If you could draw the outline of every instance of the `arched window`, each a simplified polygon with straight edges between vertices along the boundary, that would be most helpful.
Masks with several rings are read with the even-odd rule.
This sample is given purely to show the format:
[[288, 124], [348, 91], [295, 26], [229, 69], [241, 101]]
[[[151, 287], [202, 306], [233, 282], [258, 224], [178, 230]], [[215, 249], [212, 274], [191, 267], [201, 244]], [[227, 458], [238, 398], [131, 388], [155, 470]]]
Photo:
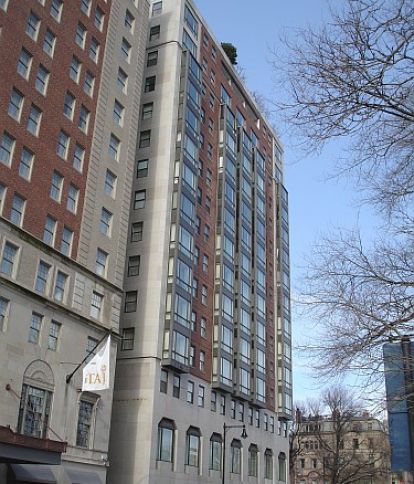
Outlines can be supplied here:
[[158, 428], [158, 454], [157, 459], [160, 461], [173, 462], [174, 438], [175, 425], [174, 421], [165, 418], [160, 421]]
[[257, 445], [253, 444], [252, 443], [249, 447], [248, 452], [248, 475], [250, 476], [257, 477], [258, 473], [258, 449]]
[[236, 474], [240, 474], [241, 472], [241, 452], [242, 446], [240, 440], [234, 439], [233, 440], [231, 444], [231, 472]]
[[54, 385], [54, 380], [53, 373], [50, 367], [46, 362], [39, 360], [34, 360], [26, 369], [23, 377], [23, 381], [18, 420], [18, 431], [23, 434], [46, 439], [50, 413]]
[[265, 466], [265, 479], [273, 479], [273, 451], [270, 449], [266, 449], [264, 454]]
[[284, 482], [286, 482], [286, 457], [285, 453], [281, 452], [278, 456], [278, 480]]
[[191, 426], [187, 431], [187, 441], [186, 464], [192, 466], [199, 467], [200, 445], [200, 440], [201, 434], [199, 429]]
[[222, 439], [221, 434], [213, 433], [210, 439], [210, 449], [209, 468], [212, 470], [221, 471], [222, 451]]

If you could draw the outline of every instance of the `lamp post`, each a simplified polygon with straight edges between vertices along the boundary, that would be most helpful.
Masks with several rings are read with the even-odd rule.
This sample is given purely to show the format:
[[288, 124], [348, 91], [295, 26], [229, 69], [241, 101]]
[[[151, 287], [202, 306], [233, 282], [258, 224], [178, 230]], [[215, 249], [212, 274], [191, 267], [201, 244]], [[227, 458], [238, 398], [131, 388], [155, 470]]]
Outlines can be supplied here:
[[222, 484], [225, 484], [225, 479], [226, 449], [226, 434], [229, 429], [241, 428], [242, 430], [241, 438], [246, 439], [247, 437], [246, 429], [245, 424], [239, 425], [226, 425], [224, 422], [223, 427], [223, 448], [222, 469]]

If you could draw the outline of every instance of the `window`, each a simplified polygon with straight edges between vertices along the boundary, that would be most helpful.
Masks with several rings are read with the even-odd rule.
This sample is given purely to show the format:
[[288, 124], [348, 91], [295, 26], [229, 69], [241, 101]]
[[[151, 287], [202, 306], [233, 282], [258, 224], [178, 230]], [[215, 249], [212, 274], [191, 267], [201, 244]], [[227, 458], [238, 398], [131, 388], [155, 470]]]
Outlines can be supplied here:
[[134, 16], [133, 16], [129, 10], [126, 10], [126, 12], [124, 21], [124, 25], [130, 32], [134, 32], [133, 31], [135, 20]]
[[49, 72], [44, 66], [40, 65], [38, 69], [37, 75], [35, 81], [35, 87], [41, 94], [46, 95], [47, 87], [50, 73]]
[[94, 291], [93, 291], [91, 300], [90, 315], [92, 317], [96, 319], [100, 319], [103, 302], [103, 295], [100, 294]]
[[137, 276], [139, 275], [140, 265], [140, 257], [139, 255], [137, 256], [132, 256], [128, 258], [128, 267], [127, 272], [128, 276]]
[[43, 50], [48, 56], [53, 57], [56, 40], [56, 36], [48, 29], [47, 28], [45, 35], [43, 45]]
[[202, 286], [201, 297], [201, 301], [203, 305], [207, 305], [208, 290], [207, 286], [203, 285]]
[[79, 116], [78, 125], [79, 129], [80, 129], [85, 133], [87, 133], [88, 129], [89, 120], [90, 114], [89, 110], [83, 105], [81, 105]]
[[60, 302], [64, 301], [65, 294], [65, 290], [68, 277], [67, 275], [60, 271], [58, 271], [57, 274], [56, 278], [54, 291], [53, 295], [54, 299]]
[[9, 308], [9, 305], [10, 301], [5, 298], [1, 297], [0, 298], [0, 331], [4, 331], [5, 327], [5, 324]]
[[10, 0], [0, 0], [0, 9], [4, 10], [2, 11], [7, 11], [8, 5], [8, 1]]
[[221, 358], [220, 379], [223, 383], [229, 386], [233, 386], [232, 377], [232, 364], [230, 361], [223, 357], [221, 357]]
[[81, 0], [81, 8], [82, 12], [89, 16], [90, 12], [91, 2], [91, 0]]
[[199, 360], [199, 368], [201, 372], [204, 372], [205, 370], [205, 352], [201, 350], [200, 349]]
[[150, 76], [145, 79], [144, 90], [145, 93], [150, 92], [155, 90], [156, 76]]
[[51, 185], [50, 192], [50, 197], [55, 200], [55, 201], [60, 202], [61, 199], [63, 182], [64, 179], [62, 175], [56, 171], [54, 171], [52, 175]]
[[131, 224], [131, 242], [137, 242], [142, 240], [143, 236], [143, 222], [136, 222]]
[[19, 248], [7, 241], [4, 246], [3, 255], [0, 267], [0, 272], [9, 276], [13, 276], [15, 271], [17, 259], [18, 252]]
[[198, 406], [200, 407], [204, 407], [205, 393], [205, 389], [204, 387], [200, 385], [198, 388]]
[[260, 411], [256, 409], [255, 412], [255, 426], [258, 428], [260, 428]]
[[27, 34], [30, 37], [35, 41], [37, 40], [38, 32], [39, 34], [40, 23], [40, 19], [32, 12], [30, 12], [30, 13], [27, 24], [26, 23], [26, 28], [25, 30]]
[[25, 435], [28, 435], [39, 438], [45, 438], [48, 430], [49, 418], [52, 396], [52, 392], [39, 388], [23, 384], [21, 396], [18, 423], [19, 432]]
[[240, 474], [241, 472], [241, 450], [242, 446], [240, 441], [234, 438], [231, 444], [231, 472], [235, 474]]
[[93, 37], [92, 37], [89, 49], [89, 56], [92, 61], [96, 63], [98, 62], [99, 52], [100, 46], [97, 40]]
[[32, 104], [29, 114], [28, 118], [27, 129], [29, 132], [35, 136], [38, 136], [42, 114], [42, 111], [36, 106]]
[[57, 155], [61, 157], [62, 159], [66, 160], [69, 146], [70, 139], [68, 135], [63, 131], [60, 131], [58, 138], [57, 149], [56, 148]]
[[273, 434], [275, 431], [275, 426], [274, 417], [272, 416], [270, 416], [270, 430]]
[[222, 438], [220, 434], [213, 433], [210, 439], [209, 465], [209, 469], [217, 471], [221, 471], [222, 455]]
[[73, 156], [73, 166], [78, 172], [82, 172], [82, 170], [84, 159], [85, 153], [85, 149], [77, 143], [76, 143]]
[[51, 8], [50, 13], [53, 18], [58, 22], [60, 22], [63, 8], [63, 1], [61, 0], [52, 0]]
[[142, 120], [151, 119], [153, 114], [153, 103], [151, 102], [152, 103], [147, 103], [143, 105], [141, 118]]
[[52, 351], [56, 351], [57, 349], [59, 336], [61, 327], [60, 323], [53, 320], [52, 319], [50, 326], [48, 340], [48, 349]]
[[158, 51], [156, 51], [148, 53], [147, 60], [147, 67], [157, 65], [158, 59]]
[[28, 79], [30, 72], [32, 60], [32, 56], [26, 49], [22, 48], [19, 58], [17, 67], [17, 71], [23, 78]]
[[14, 194], [10, 213], [10, 221], [15, 224], [19, 226], [21, 226], [23, 221], [24, 212], [26, 200], [17, 194]]
[[117, 81], [117, 85], [120, 90], [125, 93], [126, 93], [127, 89], [128, 76], [127, 75], [120, 67], [118, 70]]
[[46, 219], [43, 237], [43, 241], [47, 244], [53, 246], [54, 244], [55, 233], [56, 229], [56, 225], [57, 223], [55, 219], [48, 215]]
[[102, 10], [98, 7], [97, 6], [95, 13], [94, 23], [97, 29], [101, 31], [103, 30], [104, 20], [104, 14]]
[[80, 23], [79, 22], [75, 35], [75, 43], [82, 49], [84, 49], [85, 45], [86, 35], [86, 28]]
[[109, 170], [106, 171], [106, 172], [104, 184], [104, 192], [113, 198], [115, 197], [116, 187], [117, 177]]
[[226, 399], [224, 395], [220, 395], [220, 413], [221, 415], [225, 415]]
[[140, 190], [135, 192], [134, 203], [134, 209], [140, 209], [145, 208], [146, 200], [146, 190]]
[[192, 381], [188, 381], [187, 386], [187, 393], [186, 400], [187, 402], [192, 404], [194, 400], [194, 384]]
[[109, 154], [114, 160], [119, 161], [120, 147], [120, 141], [115, 135], [111, 134], [110, 139], [108, 151]]
[[71, 256], [72, 247], [73, 235], [73, 231], [65, 226], [63, 230], [62, 235], [60, 250], [63, 254], [69, 257]]
[[154, 2], [154, 3], [152, 6], [152, 16], [154, 16], [158, 15], [162, 13], [162, 1], [156, 1], [158, 2]]
[[196, 366], [195, 365], [195, 348], [194, 346], [190, 346], [189, 361], [189, 365], [192, 367]]
[[160, 25], [157, 25], [150, 28], [149, 38], [149, 42], [150, 41], [158, 40], [160, 37]]
[[111, 232], [112, 219], [113, 215], [113, 214], [103, 207], [101, 211], [100, 226], [100, 232], [105, 235], [110, 236]]
[[75, 83], [79, 83], [79, 79], [81, 71], [81, 63], [78, 59], [77, 57], [73, 56], [71, 62], [69, 70], [69, 76]]
[[202, 262], [202, 266], [203, 272], [208, 272], [208, 267], [209, 259], [207, 255], [205, 253], [203, 256]]
[[40, 293], [44, 294], [46, 292], [48, 283], [49, 274], [51, 266], [43, 261], [40, 261], [38, 266], [35, 284], [35, 290]]
[[353, 449], [359, 449], [359, 441], [356, 437], [355, 439], [353, 439], [352, 443]]
[[30, 324], [28, 340], [31, 343], [36, 344], [39, 342], [39, 338], [43, 319], [43, 316], [34, 312], [33, 311], [31, 318], [31, 324]]
[[125, 293], [124, 310], [125, 313], [129, 313], [134, 312], [137, 310], [137, 299], [138, 295], [137, 291], [129, 291]]
[[24, 97], [19, 91], [14, 88], [12, 91], [8, 108], [8, 114], [12, 117], [17, 121], [19, 122], [20, 120], [23, 105]]
[[248, 452], [248, 475], [250, 476], [257, 477], [258, 471], [258, 448], [255, 444], [251, 444], [249, 447]]
[[187, 431], [187, 443], [186, 448], [187, 446], [186, 459], [186, 465], [190, 466], [199, 467], [200, 445], [200, 440], [201, 434], [199, 429], [191, 426]]
[[7, 189], [4, 185], [0, 183], [0, 216], [2, 213], [3, 207], [6, 195]]
[[83, 89], [86, 94], [91, 97], [93, 96], [95, 77], [90, 71], [86, 71]]
[[85, 356], [88, 358], [86, 360], [87, 362], [91, 360], [95, 354], [98, 343], [98, 340], [92, 337], [88, 337], [87, 340], [85, 352]]
[[180, 398], [181, 380], [180, 376], [175, 374], [173, 376], [173, 397], [178, 398]]
[[201, 337], [206, 338], [206, 320], [203, 316], [200, 321], [200, 333]]
[[88, 448], [89, 447], [89, 443], [92, 425], [93, 413], [94, 409], [94, 405], [91, 401], [81, 399], [79, 402], [79, 409], [77, 426], [76, 441], [76, 446]]
[[211, 411], [216, 412], [217, 408], [217, 392], [213, 390], [211, 392]]
[[158, 451], [157, 460], [162, 461], [169, 462], [173, 462], [173, 449], [175, 424], [173, 421], [166, 419], [162, 419], [158, 426]]
[[67, 204], [66, 208], [73, 213], [76, 213], [77, 209], [78, 200], [79, 194], [79, 189], [73, 185], [71, 183], [68, 190], [68, 193]]
[[121, 48], [121, 56], [126, 62], [130, 62], [131, 46], [128, 41], [124, 38], [122, 39]]
[[122, 126], [123, 122], [124, 112], [124, 106], [116, 100], [115, 100], [113, 112], [113, 118], [116, 124]]
[[273, 453], [271, 449], [266, 449], [264, 454], [265, 466], [265, 479], [273, 480]]
[[104, 277], [106, 276], [107, 265], [108, 255], [106, 252], [101, 249], [98, 248], [97, 251], [96, 258], [95, 271], [97, 275]]
[[135, 328], [124, 328], [122, 332], [122, 336], [121, 349], [124, 350], [133, 350], [134, 346], [135, 330]]
[[12, 161], [15, 144], [15, 139], [12, 137], [6, 132], [4, 132], [1, 140], [0, 149], [0, 161], [7, 166], [10, 166]]
[[173, 339], [172, 356], [174, 360], [185, 365], [188, 365], [189, 343], [189, 338], [177, 331], [173, 331]]
[[185, 22], [192, 32], [197, 39], [198, 37], [198, 28], [199, 24], [191, 10], [186, 6], [185, 9], [184, 18]]
[[168, 388], [168, 373], [166, 370], [162, 369], [161, 368], [160, 377], [160, 392], [163, 393], [167, 394]]
[[279, 481], [286, 482], [286, 455], [282, 452], [280, 452], [278, 458], [278, 468], [279, 472], [278, 479]]

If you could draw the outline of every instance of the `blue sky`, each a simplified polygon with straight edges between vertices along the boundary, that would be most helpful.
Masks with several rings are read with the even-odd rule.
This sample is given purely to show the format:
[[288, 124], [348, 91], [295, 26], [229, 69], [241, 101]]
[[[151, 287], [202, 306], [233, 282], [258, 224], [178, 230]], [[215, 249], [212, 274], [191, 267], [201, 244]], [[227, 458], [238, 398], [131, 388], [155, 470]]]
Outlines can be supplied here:
[[[304, 265], [304, 256], [309, 253], [313, 243], [320, 235], [338, 227], [354, 227], [358, 223], [371, 224], [370, 214], [360, 208], [356, 201], [356, 194], [351, 181], [345, 180], [328, 179], [328, 174], [332, 172], [333, 164], [343, 152], [346, 147], [346, 141], [332, 143], [319, 155], [305, 156], [301, 150], [295, 147], [295, 141], [289, 134], [289, 130], [284, 126], [278, 124], [277, 128], [285, 147], [286, 173], [286, 183], [290, 196], [290, 216], [292, 279], [292, 288], [294, 293]], [[317, 25], [329, 17], [329, 7], [326, 0], [260, 0], [256, 2], [249, 0], [195, 0], [201, 13], [214, 33], [217, 40], [221, 42], [232, 42], [237, 48], [239, 65], [244, 68], [248, 87], [253, 91], [257, 91], [271, 100], [275, 90], [273, 69], [269, 62], [271, 49], [284, 49], [278, 38], [286, 28], [295, 28], [308, 25]], [[294, 369], [294, 400], [302, 400], [316, 395], [319, 391], [305, 360], [296, 354]], [[311, 333], [312, 322], [302, 319], [297, 314], [293, 322], [294, 342], [302, 341]]]

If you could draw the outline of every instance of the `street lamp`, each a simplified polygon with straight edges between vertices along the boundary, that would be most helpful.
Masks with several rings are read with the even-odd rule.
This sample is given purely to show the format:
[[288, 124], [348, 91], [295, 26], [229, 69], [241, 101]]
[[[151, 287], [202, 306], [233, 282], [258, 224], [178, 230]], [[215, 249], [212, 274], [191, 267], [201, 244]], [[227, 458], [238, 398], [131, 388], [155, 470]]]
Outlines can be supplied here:
[[242, 429], [241, 438], [246, 439], [247, 437], [246, 429], [245, 424], [239, 425], [226, 425], [224, 422], [223, 427], [223, 445], [222, 474], [222, 484], [225, 484], [225, 466], [226, 462], [225, 458], [226, 454], [226, 434], [229, 429], [241, 428]]

